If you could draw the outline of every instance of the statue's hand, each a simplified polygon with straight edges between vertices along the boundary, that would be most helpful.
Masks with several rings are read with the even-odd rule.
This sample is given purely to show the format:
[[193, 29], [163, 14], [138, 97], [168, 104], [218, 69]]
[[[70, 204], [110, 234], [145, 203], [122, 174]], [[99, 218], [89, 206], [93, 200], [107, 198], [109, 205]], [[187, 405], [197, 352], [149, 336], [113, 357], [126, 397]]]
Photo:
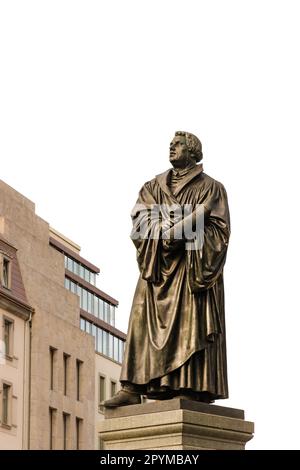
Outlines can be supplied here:
[[164, 248], [169, 251], [173, 251], [183, 247], [186, 241], [185, 238], [184, 238], [181, 233], [181, 238], [178, 237], [178, 231], [177, 234], [173, 227], [172, 228], [167, 230], [165, 233], [165, 239], [162, 235], [162, 243]]
[[180, 249], [185, 246], [185, 240], [181, 239], [175, 239], [173, 240], [163, 240], [162, 242], [164, 249], [171, 252], [171, 251], [175, 251]]

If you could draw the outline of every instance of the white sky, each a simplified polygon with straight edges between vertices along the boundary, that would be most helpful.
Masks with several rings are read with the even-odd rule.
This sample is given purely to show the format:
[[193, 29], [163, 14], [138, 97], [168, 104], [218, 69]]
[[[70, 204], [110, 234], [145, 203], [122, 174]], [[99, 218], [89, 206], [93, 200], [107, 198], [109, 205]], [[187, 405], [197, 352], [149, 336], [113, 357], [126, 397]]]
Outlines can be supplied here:
[[215, 1], [185, 0], [30, 1], [0, 0], [0, 131], [1, 179], [36, 203], [37, 213], [54, 227], [82, 246], [82, 255], [101, 268], [98, 286], [120, 301], [117, 326], [126, 331], [131, 302], [138, 275], [134, 248], [129, 236], [131, 226], [130, 213], [142, 184], [169, 167], [168, 146], [175, 130], [188, 130], [199, 136], [203, 143], [205, 172], [225, 185], [228, 193], [232, 223], [232, 234], [225, 272], [227, 334], [230, 398], [218, 404], [245, 409], [247, 418], [256, 423], [256, 434], [248, 449], [300, 449], [298, 396], [300, 387], [299, 354], [299, 158], [300, 71], [299, 62], [299, 2], [290, 0]]

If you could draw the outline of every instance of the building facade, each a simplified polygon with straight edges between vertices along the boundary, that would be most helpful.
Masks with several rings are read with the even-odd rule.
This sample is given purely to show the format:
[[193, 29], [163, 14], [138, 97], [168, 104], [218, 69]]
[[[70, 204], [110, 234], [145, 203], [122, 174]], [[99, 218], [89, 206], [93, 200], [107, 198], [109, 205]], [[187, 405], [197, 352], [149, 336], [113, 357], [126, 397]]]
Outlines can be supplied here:
[[113, 396], [119, 389], [119, 379], [124, 350], [125, 334], [115, 328], [115, 313], [119, 302], [96, 287], [96, 280], [100, 270], [95, 266], [80, 256], [80, 247], [69, 240], [54, 229], [50, 228], [50, 245], [64, 255], [65, 265], [65, 288], [79, 297], [80, 309], [80, 329], [93, 337], [95, 350], [95, 403], [94, 407], [96, 432], [94, 445], [96, 449], [101, 448], [101, 442], [98, 437], [98, 425], [104, 417], [104, 410], [100, 403]]
[[[20, 439], [14, 448], [47, 449], [93, 449], [98, 443], [96, 428], [97, 421], [103, 417], [98, 405], [103, 388], [103, 382], [99, 377], [105, 377], [105, 394], [109, 396], [114, 390], [113, 382], [117, 383], [123, 354], [125, 335], [115, 328], [115, 309], [118, 302], [96, 287], [96, 279], [99, 269], [80, 256], [80, 247], [51, 228], [48, 223], [36, 215], [33, 203], [0, 180], [0, 235], [16, 250], [25, 296], [23, 300], [24, 306], [28, 313], [22, 320], [27, 326], [29, 339], [25, 339], [24, 352], [28, 348], [28, 375], [25, 390], [21, 391], [25, 397], [23, 401], [28, 403], [27, 414], [23, 412], [23, 420], [20, 426], [24, 429], [21, 448]], [[23, 371], [21, 366], [16, 373], [20, 382]], [[22, 418], [22, 410], [19, 410], [15, 421]], [[17, 357], [25, 359], [20, 347]], [[4, 385], [4, 396], [7, 396], [8, 390]], [[1, 315], [6, 319], [6, 314], [1, 311]], [[10, 395], [16, 392], [9, 388]], [[0, 381], [3, 374], [1, 368]], [[0, 447], [2, 437], [0, 432]], [[8, 386], [10, 381], [6, 379]]]
[[21, 449], [25, 447], [28, 439], [29, 405], [29, 354], [30, 326], [33, 310], [28, 304], [19, 266], [16, 248], [4, 239], [0, 233], [0, 449]]

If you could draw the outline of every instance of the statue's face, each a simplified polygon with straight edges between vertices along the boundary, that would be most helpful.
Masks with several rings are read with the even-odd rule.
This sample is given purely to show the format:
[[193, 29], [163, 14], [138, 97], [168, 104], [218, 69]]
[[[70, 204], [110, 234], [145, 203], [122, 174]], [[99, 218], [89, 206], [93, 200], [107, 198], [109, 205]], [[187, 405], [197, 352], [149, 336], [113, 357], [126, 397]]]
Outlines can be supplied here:
[[179, 136], [175, 136], [170, 144], [170, 155], [169, 159], [171, 163], [174, 167], [184, 167], [189, 159], [189, 151], [186, 143], [186, 139], [185, 136], [177, 135]]

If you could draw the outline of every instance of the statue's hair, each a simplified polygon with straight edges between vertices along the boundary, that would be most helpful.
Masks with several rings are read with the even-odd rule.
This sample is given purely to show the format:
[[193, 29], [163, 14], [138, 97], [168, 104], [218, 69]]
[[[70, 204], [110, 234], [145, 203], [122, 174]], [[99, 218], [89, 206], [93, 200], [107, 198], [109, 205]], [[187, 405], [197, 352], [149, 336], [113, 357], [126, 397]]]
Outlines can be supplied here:
[[176, 131], [175, 134], [177, 136], [185, 136], [187, 146], [192, 158], [195, 158], [196, 162], [200, 162], [203, 158], [202, 147], [201, 141], [193, 134], [188, 132], [182, 131]]

